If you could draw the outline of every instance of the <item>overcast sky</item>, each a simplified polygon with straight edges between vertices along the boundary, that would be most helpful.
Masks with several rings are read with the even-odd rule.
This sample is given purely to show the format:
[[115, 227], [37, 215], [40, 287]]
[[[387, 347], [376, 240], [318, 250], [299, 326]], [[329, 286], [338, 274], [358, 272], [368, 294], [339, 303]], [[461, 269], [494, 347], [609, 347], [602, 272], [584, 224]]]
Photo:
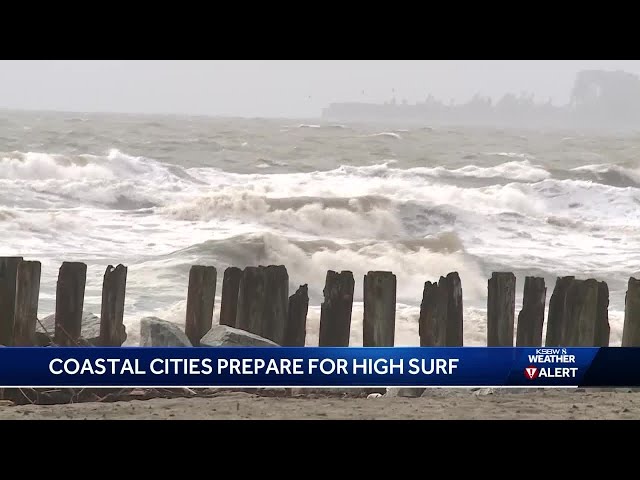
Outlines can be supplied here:
[[289, 117], [310, 118], [319, 116], [322, 109], [332, 102], [349, 101], [383, 102], [395, 96], [399, 102], [405, 99], [411, 103], [425, 99], [429, 93], [442, 100], [466, 101], [476, 93], [498, 98], [508, 92], [519, 93], [524, 91], [534, 93], [539, 100], [551, 99], [556, 104], [567, 103], [576, 72], [583, 69], [623, 70], [640, 75], [640, 61], [608, 60], [551, 61], [461, 60], [450, 61], [438, 60], [300, 61], [213, 61], [6, 61], [0, 61], [0, 108], [148, 113], [177, 113], [255, 117]]

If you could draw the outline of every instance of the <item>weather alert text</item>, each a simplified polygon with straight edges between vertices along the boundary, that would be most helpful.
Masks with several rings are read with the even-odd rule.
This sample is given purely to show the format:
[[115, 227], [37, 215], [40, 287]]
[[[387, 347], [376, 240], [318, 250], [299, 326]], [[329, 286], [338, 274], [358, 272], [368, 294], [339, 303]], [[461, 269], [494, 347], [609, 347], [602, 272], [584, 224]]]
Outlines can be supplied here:
[[530, 363], [575, 363], [575, 355], [568, 355], [566, 349], [554, 348], [537, 348], [535, 354], [528, 356]]
[[531, 366], [526, 367], [524, 371], [525, 377], [531, 380], [538, 378], [575, 378], [577, 373], [578, 367], [551, 367], [539, 366], [535, 364], [570, 364], [575, 363], [575, 355], [567, 354], [567, 350], [563, 348], [537, 348], [534, 354], [527, 356]]

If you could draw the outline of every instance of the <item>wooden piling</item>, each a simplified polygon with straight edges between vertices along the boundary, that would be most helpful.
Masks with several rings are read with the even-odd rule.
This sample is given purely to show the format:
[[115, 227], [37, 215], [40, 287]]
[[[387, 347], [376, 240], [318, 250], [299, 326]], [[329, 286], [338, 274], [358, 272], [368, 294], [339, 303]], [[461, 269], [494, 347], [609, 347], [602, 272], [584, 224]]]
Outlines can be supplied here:
[[[565, 299], [563, 328], [561, 335], [561, 347], [576, 346], [580, 346], [585, 336], [589, 337], [593, 337], [593, 328], [595, 324], [595, 320], [597, 303], [597, 293], [598, 287], [595, 282], [587, 282], [583, 280], [574, 279], [569, 285], [567, 289]], [[591, 331], [581, 334], [580, 330], [582, 327]]]
[[252, 266], [248, 266], [243, 270], [239, 288], [236, 319], [236, 328], [238, 328], [259, 335], [262, 328], [262, 313], [264, 308], [265, 296], [265, 277], [261, 268]]
[[594, 279], [578, 280], [572, 276], [558, 278], [550, 302], [545, 345], [551, 347], [609, 346], [610, 328], [608, 317], [609, 294], [608, 285], [604, 282], [600, 282]]
[[563, 336], [565, 320], [565, 312], [566, 294], [569, 287], [576, 278], [573, 276], [567, 276], [563, 277], [557, 277], [554, 289], [550, 299], [548, 313], [545, 346], [551, 347], [568, 346], [563, 344]]
[[438, 283], [426, 282], [424, 286], [419, 319], [420, 346], [453, 347], [463, 346], [463, 310], [461, 282], [457, 272], [451, 272], [445, 277], [441, 276]]
[[191, 342], [193, 346], [198, 346], [203, 336], [211, 329], [213, 316], [217, 276], [216, 268], [212, 266], [193, 265], [190, 270], [186, 311], [185, 333]]
[[115, 267], [110, 265], [106, 268], [103, 280], [101, 312], [100, 325], [100, 337], [99, 342], [100, 346], [118, 347], [122, 345], [122, 338], [127, 272], [128, 270], [126, 266], [120, 264]]
[[285, 330], [288, 318], [289, 297], [288, 292], [288, 274], [286, 268], [282, 265], [271, 265], [267, 266], [249, 267], [244, 269], [240, 283], [238, 298], [238, 303], [236, 319], [236, 327], [263, 337], [281, 345], [284, 340]]
[[566, 292], [563, 328], [560, 347], [582, 347], [607, 346], [609, 341], [609, 327], [607, 310], [608, 304], [608, 288], [605, 282], [599, 282], [595, 279], [579, 280], [574, 279], [569, 285]]
[[324, 347], [349, 347], [355, 281], [351, 271], [342, 271], [339, 273], [331, 270], [327, 272], [323, 293], [324, 295], [324, 300], [321, 305], [321, 311], [319, 331], [319, 346]]
[[525, 279], [522, 308], [518, 316], [518, 320], [516, 334], [516, 347], [538, 347], [542, 346], [542, 341], [546, 296], [546, 288], [544, 278], [527, 276]]
[[446, 346], [446, 327], [448, 300], [446, 285], [444, 285], [444, 277], [441, 277], [439, 283], [427, 281], [424, 285], [419, 320], [419, 334], [421, 347], [442, 347]]
[[284, 265], [271, 265], [263, 267], [266, 277], [266, 298], [264, 304], [264, 310], [262, 322], [262, 327], [260, 335], [280, 345], [284, 345], [286, 327], [288, 320], [289, 296], [289, 280], [288, 273]]
[[640, 346], [640, 279], [629, 278], [627, 290], [625, 296], [625, 309], [622, 340], [622, 347], [636, 347]]
[[363, 329], [363, 346], [382, 347], [393, 347], [395, 338], [396, 289], [397, 285], [396, 277], [392, 272], [380, 271], [370, 271], [364, 277], [364, 306]]
[[236, 322], [238, 299], [239, 288], [242, 275], [242, 270], [237, 267], [229, 267], [224, 270], [222, 288], [220, 314], [219, 324], [232, 327], [236, 327]]
[[300, 286], [296, 292], [289, 297], [288, 319], [282, 346], [299, 347], [304, 347], [306, 339], [306, 324], [309, 300], [308, 293], [308, 285], [306, 284]]
[[451, 272], [445, 278], [447, 289], [447, 313], [445, 343], [447, 347], [462, 347], [464, 343], [463, 340], [463, 301], [461, 281], [458, 272]]
[[15, 320], [14, 325], [12, 346], [23, 347], [35, 346], [35, 337], [38, 309], [39, 296], [41, 273], [41, 264], [37, 261], [23, 261], [18, 264], [16, 282]]
[[493, 272], [491, 277], [488, 282], [487, 319], [487, 347], [513, 347], [514, 337], [515, 296], [516, 280], [515, 275], [510, 272]]
[[77, 346], [81, 333], [87, 267], [86, 264], [78, 262], [64, 262], [59, 270], [56, 293], [55, 326], [54, 341], [56, 345], [63, 346]]
[[9, 346], [12, 342], [13, 336], [16, 295], [16, 282], [18, 266], [24, 257], [0, 257], [0, 345]]

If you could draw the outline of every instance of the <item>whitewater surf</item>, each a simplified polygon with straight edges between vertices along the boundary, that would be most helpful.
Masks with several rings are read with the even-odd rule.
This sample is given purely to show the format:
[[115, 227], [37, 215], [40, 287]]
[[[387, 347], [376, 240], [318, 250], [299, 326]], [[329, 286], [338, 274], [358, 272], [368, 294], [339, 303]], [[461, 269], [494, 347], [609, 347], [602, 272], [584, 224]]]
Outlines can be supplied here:
[[0, 256], [20, 255], [43, 262], [39, 316], [54, 312], [56, 274], [62, 261], [82, 261], [88, 264], [85, 310], [99, 313], [102, 278], [106, 265], [122, 263], [129, 267], [125, 313], [129, 344], [137, 344], [140, 318], [151, 315], [184, 324], [188, 271], [192, 264], [211, 264], [219, 270], [214, 322], [219, 314], [222, 273], [227, 266], [286, 264], [293, 293], [300, 284], [309, 284], [308, 345], [317, 345], [320, 305], [327, 270], [352, 270], [356, 281], [351, 336], [353, 346], [362, 343], [362, 278], [370, 270], [391, 270], [397, 275], [396, 344], [418, 345], [418, 320], [423, 284], [455, 270], [461, 275], [464, 303], [464, 340], [467, 345], [486, 345], [486, 285], [492, 271], [513, 271], [517, 278], [516, 310], [520, 308], [525, 275], [544, 276], [549, 297], [557, 276], [593, 277], [608, 282], [610, 294], [611, 345], [620, 344], [626, 283], [640, 266], [640, 164], [637, 157], [640, 136], [588, 136], [577, 132], [519, 131], [440, 128], [389, 128], [296, 121], [37, 113], [6, 113], [0, 145]]

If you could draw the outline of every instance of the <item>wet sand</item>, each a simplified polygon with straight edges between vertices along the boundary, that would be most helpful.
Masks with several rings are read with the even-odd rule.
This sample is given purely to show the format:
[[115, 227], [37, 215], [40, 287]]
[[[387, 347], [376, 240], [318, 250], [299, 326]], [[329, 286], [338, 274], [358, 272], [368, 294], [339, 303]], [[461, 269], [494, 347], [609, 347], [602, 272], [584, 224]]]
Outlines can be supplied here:
[[107, 403], [99, 402], [46, 406], [42, 405], [0, 406], [0, 419], [181, 419], [416, 419], [640, 419], [640, 391], [591, 391], [535, 390], [517, 393], [459, 390], [444, 392], [433, 391], [420, 398], [385, 397], [373, 398], [348, 398], [303, 396], [285, 397], [264, 397], [253, 394], [238, 392], [223, 392], [214, 397], [136, 400]]

